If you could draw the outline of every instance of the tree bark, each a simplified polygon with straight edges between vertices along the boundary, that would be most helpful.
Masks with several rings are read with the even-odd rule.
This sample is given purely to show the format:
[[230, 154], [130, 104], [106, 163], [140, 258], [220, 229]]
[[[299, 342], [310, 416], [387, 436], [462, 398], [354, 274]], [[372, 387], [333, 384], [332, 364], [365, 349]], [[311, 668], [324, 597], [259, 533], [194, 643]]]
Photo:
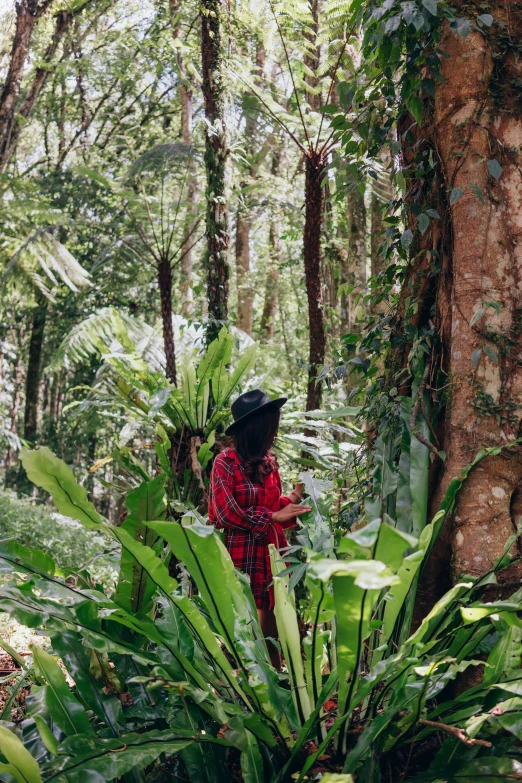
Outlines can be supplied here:
[[[198, 198], [198, 183], [195, 167], [192, 163], [187, 181], [187, 215], [185, 233], [188, 238], [181, 247], [181, 314], [185, 317], [191, 317], [193, 310], [193, 262], [192, 245], [194, 241], [194, 231], [196, 216], [196, 206]], [[181, 137], [184, 144], [191, 146], [193, 142], [192, 128], [193, 107], [192, 103], [193, 95], [182, 50], [177, 49], [176, 59], [179, 77], [179, 95], [181, 110]], [[179, 0], [169, 0], [170, 16], [175, 40], [181, 38], [181, 27], [177, 16], [181, 10]]]
[[238, 208], [237, 216], [235, 246], [238, 298], [237, 327], [252, 336], [254, 295], [250, 277], [250, 238], [251, 222], [244, 206], [240, 204]]
[[340, 284], [353, 285], [355, 289], [350, 293], [341, 295], [340, 311], [341, 315], [341, 327], [344, 334], [351, 332], [358, 331], [357, 320], [363, 313], [362, 305], [355, 306], [355, 296], [361, 293], [366, 283], [366, 274], [367, 252], [366, 243], [367, 217], [364, 196], [356, 187], [347, 196], [347, 221], [348, 225], [347, 252], [341, 255]]
[[325, 359], [326, 343], [322, 297], [321, 272], [321, 231], [324, 203], [324, 190], [321, 186], [327, 162], [319, 152], [310, 152], [305, 159], [305, 218], [304, 241], [304, 261], [309, 317], [309, 361], [306, 411], [320, 408], [322, 395], [321, 384], [316, 379]]
[[[386, 204], [393, 199], [393, 188], [389, 171], [389, 167], [391, 163], [391, 155], [387, 144], [380, 155], [384, 169], [376, 181], [372, 181], [370, 242], [371, 276], [376, 276], [384, 272], [388, 264], [383, 253], [378, 252], [385, 243], [386, 239], [385, 235], [386, 227], [384, 220]], [[374, 314], [381, 312], [383, 308], [382, 302], [372, 307]]]
[[45, 329], [48, 307], [48, 301], [42, 294], [38, 293], [36, 306], [34, 311], [31, 332], [28, 361], [26, 375], [24, 422], [24, 439], [32, 444], [36, 441], [38, 425], [39, 390], [41, 375], [41, 364]]
[[203, 0], [201, 6], [202, 84], [207, 125], [205, 131], [205, 164], [207, 181], [206, 194], [207, 209], [206, 214], [207, 248], [206, 254], [208, 314], [207, 341], [214, 339], [222, 325], [227, 321], [229, 281], [228, 254], [229, 244], [227, 198], [227, 161], [229, 153], [226, 133], [225, 112], [225, 88], [222, 70], [222, 51], [221, 28], [222, 0]]
[[65, 11], [61, 11], [57, 14], [54, 34], [45, 54], [46, 67], [38, 67], [35, 72], [33, 80], [17, 112], [13, 122], [10, 136], [3, 148], [2, 155], [2, 165], [4, 170], [10, 156], [15, 149], [26, 120], [30, 117], [40, 94], [51, 72], [50, 64], [67, 29], [74, 16]]
[[[17, 435], [18, 425], [18, 417], [20, 405], [23, 367], [19, 351], [17, 353], [14, 366], [13, 381], [14, 389], [11, 403], [10, 420], [10, 431], [13, 435]], [[13, 459], [14, 455], [12, 446], [9, 444], [6, 454], [5, 463], [5, 472], [7, 474], [13, 464]]]
[[[277, 211], [277, 207], [273, 207], [270, 219], [269, 234], [269, 263], [266, 280], [264, 303], [260, 326], [261, 339], [265, 342], [272, 340], [275, 334], [276, 317], [279, 297], [279, 270], [281, 259], [280, 223]], [[272, 152], [271, 174], [274, 178], [279, 175], [281, 162], [281, 148], [277, 145]]]
[[35, 24], [51, 4], [53, 0], [46, 0], [39, 5], [37, 0], [18, 0], [15, 4], [16, 22], [15, 33], [11, 50], [9, 67], [5, 82], [0, 97], [0, 168], [3, 172], [7, 163], [12, 134], [14, 129], [17, 102], [19, 97], [22, 79], [32, 34]]
[[[522, 181], [517, 157], [522, 144], [522, 120], [519, 108], [522, 104], [522, 60], [517, 49], [503, 42], [500, 23], [510, 32], [510, 40], [522, 39], [522, 6], [518, 3], [507, 8], [499, 3], [490, 9], [496, 24], [486, 33], [471, 30], [465, 41], [446, 28], [439, 47], [450, 57], [441, 59], [442, 82], [438, 83], [435, 98], [436, 141], [448, 189], [461, 188], [464, 195], [451, 206], [452, 248], [452, 285], [449, 313], [451, 320], [451, 338], [446, 334], [446, 348], [449, 352], [450, 401], [445, 422], [445, 450], [447, 454], [442, 489], [470, 461], [481, 446], [503, 446], [519, 437], [522, 418], [518, 406], [522, 399], [522, 241]], [[464, 574], [480, 575], [489, 570], [516, 526], [512, 507], [522, 475], [522, 450], [518, 444], [482, 461], [471, 473], [460, 492], [450, 533], [453, 555], [453, 575], [456, 580]], [[471, 318], [489, 302], [500, 304], [498, 312], [488, 307], [472, 327]], [[483, 191], [483, 205], [472, 190], [477, 186]], [[498, 161], [503, 169], [501, 174], [495, 165], [486, 166], [486, 161]]]
[[160, 293], [162, 326], [163, 330], [165, 356], [166, 360], [165, 371], [167, 377], [175, 386], [177, 382], [176, 371], [175, 346], [173, 332], [172, 291], [172, 269], [169, 259], [162, 259], [158, 265], [158, 285]]
[[261, 320], [260, 328], [261, 338], [264, 343], [270, 341], [274, 338], [279, 294], [279, 267], [281, 260], [280, 226], [277, 218], [273, 216], [270, 223], [269, 232], [269, 250], [270, 258], [266, 281], [264, 304]]

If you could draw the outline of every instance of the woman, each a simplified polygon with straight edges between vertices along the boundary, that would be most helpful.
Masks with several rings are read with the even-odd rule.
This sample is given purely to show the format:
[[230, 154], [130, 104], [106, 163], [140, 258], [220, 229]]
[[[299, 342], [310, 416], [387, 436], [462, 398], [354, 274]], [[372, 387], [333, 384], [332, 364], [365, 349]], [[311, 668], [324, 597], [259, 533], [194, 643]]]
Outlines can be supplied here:
[[[277, 436], [281, 409], [287, 398], [272, 400], [262, 391], [257, 389], [240, 396], [232, 405], [233, 423], [225, 432], [233, 438], [233, 448], [227, 448], [215, 458], [211, 476], [209, 520], [224, 531], [225, 544], [236, 567], [249, 575], [252, 590], [264, 636], [277, 638], [277, 631], [273, 609], [273, 590], [269, 586], [272, 580], [268, 544], [272, 543], [279, 549], [288, 546], [282, 529], [295, 525], [295, 518], [311, 510], [310, 506], [296, 505], [302, 498], [302, 485], [296, 485], [289, 497], [283, 497], [281, 480], [276, 461], [270, 451]], [[275, 669], [280, 667], [279, 653], [273, 645], [269, 645], [270, 656]]]

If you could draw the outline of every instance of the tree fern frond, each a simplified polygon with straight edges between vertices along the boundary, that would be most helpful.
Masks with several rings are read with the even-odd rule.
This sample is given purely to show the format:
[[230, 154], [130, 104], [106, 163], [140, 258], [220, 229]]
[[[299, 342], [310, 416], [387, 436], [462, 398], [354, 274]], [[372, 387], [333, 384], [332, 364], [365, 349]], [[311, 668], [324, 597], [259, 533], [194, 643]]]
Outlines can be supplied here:
[[154, 173], [160, 171], [164, 171], [186, 166], [187, 162], [191, 160], [195, 160], [199, 155], [197, 148], [192, 145], [184, 144], [180, 142], [168, 142], [156, 146], [148, 150], [138, 157], [131, 166], [129, 170], [129, 175], [131, 178], [139, 175], [144, 172]]
[[41, 273], [49, 279], [53, 286], [58, 286], [61, 281], [74, 292], [78, 291], [80, 287], [84, 287], [90, 284], [89, 274], [79, 263], [62, 243], [57, 240], [47, 227], [36, 230], [18, 249], [8, 263], [3, 276], [4, 283], [9, 281], [16, 285], [24, 277], [24, 273], [45, 296], [51, 297], [51, 292], [45, 283]]

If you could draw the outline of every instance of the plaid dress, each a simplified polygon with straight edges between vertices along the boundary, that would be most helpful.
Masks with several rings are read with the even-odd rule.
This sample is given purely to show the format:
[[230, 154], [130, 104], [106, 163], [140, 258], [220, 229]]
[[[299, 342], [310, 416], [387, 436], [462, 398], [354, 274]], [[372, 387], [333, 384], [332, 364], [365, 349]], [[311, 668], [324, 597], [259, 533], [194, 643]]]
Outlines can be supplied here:
[[[229, 447], [215, 457], [211, 477], [209, 511], [209, 521], [224, 530], [224, 541], [236, 568], [248, 575], [257, 608], [268, 609], [273, 607], [273, 592], [269, 585], [272, 580], [269, 557], [268, 544], [273, 542], [278, 549], [288, 545], [281, 525], [272, 521], [272, 513], [291, 503], [290, 498], [282, 496], [282, 484], [275, 460], [270, 454], [265, 458], [271, 470], [264, 478], [264, 483], [255, 483], [248, 477], [236, 452]], [[295, 524], [293, 520], [283, 524], [285, 528]]]

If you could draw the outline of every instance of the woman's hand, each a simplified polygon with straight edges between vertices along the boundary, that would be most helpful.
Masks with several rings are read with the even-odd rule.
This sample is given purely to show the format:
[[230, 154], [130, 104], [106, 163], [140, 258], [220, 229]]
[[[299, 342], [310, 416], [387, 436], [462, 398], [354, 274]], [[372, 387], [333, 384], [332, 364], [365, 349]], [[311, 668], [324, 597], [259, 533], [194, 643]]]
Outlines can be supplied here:
[[292, 503], [297, 503], [302, 500], [304, 492], [304, 483], [296, 483], [292, 491], [289, 496]]
[[300, 516], [311, 511], [312, 507], [291, 503], [282, 509], [272, 514], [272, 519], [274, 522], [283, 523]]

